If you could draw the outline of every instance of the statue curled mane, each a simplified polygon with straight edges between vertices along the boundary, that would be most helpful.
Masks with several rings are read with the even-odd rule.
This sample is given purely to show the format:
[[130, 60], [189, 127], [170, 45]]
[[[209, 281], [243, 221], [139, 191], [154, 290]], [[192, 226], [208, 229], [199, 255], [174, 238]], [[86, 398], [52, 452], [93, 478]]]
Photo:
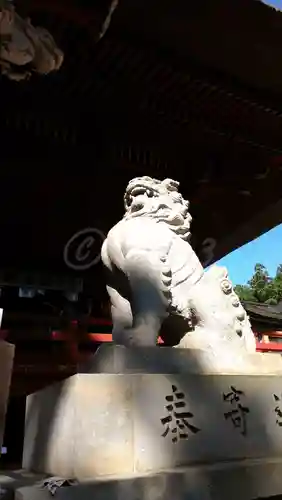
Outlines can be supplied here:
[[165, 222], [170, 228], [174, 232], [184, 239], [190, 238], [190, 226], [192, 218], [188, 211], [189, 207], [189, 202], [185, 200], [178, 191], [179, 182], [169, 179], [161, 181], [150, 177], [145, 176], [136, 178], [130, 181], [126, 189], [124, 197], [125, 214], [123, 219], [127, 220], [132, 218], [145, 216], [153, 218], [158, 222]]

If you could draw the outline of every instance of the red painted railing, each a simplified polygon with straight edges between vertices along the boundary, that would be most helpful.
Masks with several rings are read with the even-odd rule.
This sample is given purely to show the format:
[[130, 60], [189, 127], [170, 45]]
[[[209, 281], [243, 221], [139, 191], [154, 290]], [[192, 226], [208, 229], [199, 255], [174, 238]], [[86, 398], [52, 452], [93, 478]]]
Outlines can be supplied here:
[[281, 352], [282, 355], [282, 344], [277, 342], [266, 342], [268, 343], [262, 342], [257, 342], [256, 345], [256, 350], [259, 352]]
[[[63, 341], [73, 343], [79, 342], [79, 339], [76, 339], [75, 334], [75, 330], [77, 325], [77, 321], [72, 321], [72, 329], [71, 336], [69, 332], [59, 331], [53, 331], [50, 338], [51, 341]], [[102, 333], [96, 332], [94, 333], [85, 333], [82, 341], [87, 341], [95, 343], [107, 343], [112, 342], [112, 334], [107, 332], [108, 333]], [[258, 352], [282, 352], [282, 343], [278, 342], [261, 342], [257, 341], [256, 348]], [[112, 324], [110, 320], [105, 319], [101, 318], [91, 318], [89, 322], [89, 327], [94, 326], [98, 327], [101, 326], [106, 326], [110, 329]], [[277, 331], [273, 332], [264, 332], [264, 334], [273, 337], [282, 337], [282, 333]], [[8, 339], [9, 331], [0, 329], [0, 339]], [[163, 340], [159, 336], [158, 341], [159, 344], [164, 344]]]
[[[85, 340], [91, 342], [107, 343], [112, 342], [112, 334], [110, 333], [89, 333], [85, 334]], [[57, 341], [68, 341], [68, 334], [64, 332], [60, 331], [53, 331], [52, 334], [52, 340]], [[164, 344], [163, 340], [159, 336], [158, 341], [159, 344]]]

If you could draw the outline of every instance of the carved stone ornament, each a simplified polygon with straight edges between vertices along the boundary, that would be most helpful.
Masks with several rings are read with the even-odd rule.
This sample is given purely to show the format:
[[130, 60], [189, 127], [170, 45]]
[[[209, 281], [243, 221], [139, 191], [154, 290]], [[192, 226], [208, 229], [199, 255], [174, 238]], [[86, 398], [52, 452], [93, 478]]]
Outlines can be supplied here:
[[29, 19], [22, 19], [16, 12], [11, 2], [4, 2], [4, 6], [0, 8], [0, 63], [1, 73], [7, 76], [9, 79], [19, 81], [29, 78], [33, 72], [40, 74], [47, 74], [60, 68], [63, 62], [64, 57], [63, 53], [57, 46], [52, 36], [46, 29], [39, 27], [34, 27], [31, 23]]
[[237, 352], [236, 347], [242, 352], [256, 352], [255, 338], [245, 311], [234, 291], [225, 268], [213, 266], [205, 272], [196, 254], [189, 243], [191, 218], [188, 201], [184, 200], [178, 189], [179, 183], [170, 179], [161, 181], [148, 177], [140, 177], [129, 181], [124, 197], [125, 213], [123, 219], [110, 230], [102, 248], [102, 260], [107, 272], [107, 288], [111, 301], [114, 342], [128, 346], [155, 346], [159, 333], [171, 345], [178, 347], [189, 347], [210, 349], [224, 357], [226, 352]]

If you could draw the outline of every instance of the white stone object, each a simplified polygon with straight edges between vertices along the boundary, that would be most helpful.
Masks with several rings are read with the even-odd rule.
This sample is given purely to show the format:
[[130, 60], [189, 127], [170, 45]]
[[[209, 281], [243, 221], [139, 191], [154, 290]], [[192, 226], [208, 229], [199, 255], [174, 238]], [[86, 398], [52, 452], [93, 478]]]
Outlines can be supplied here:
[[125, 477], [198, 464], [211, 464], [256, 459], [267, 460], [274, 457], [282, 457], [282, 399], [281, 368], [273, 375], [261, 375], [260, 364], [255, 374], [255, 363], [252, 375], [229, 374], [221, 375], [217, 374], [205, 375], [194, 369], [192, 373], [172, 374], [130, 374], [124, 375], [80, 374], [28, 396], [23, 461], [23, 467], [35, 472], [70, 478], [76, 478], [81, 481], [98, 478]]
[[107, 271], [108, 284], [107, 289], [110, 297], [113, 325], [113, 339], [115, 343], [130, 346], [154, 346], [162, 326], [172, 345], [187, 348], [203, 348], [209, 350], [220, 359], [228, 359], [229, 365], [240, 363], [239, 357], [245, 353], [255, 352], [256, 347], [255, 338], [246, 313], [234, 291], [225, 268], [214, 266], [205, 272], [197, 256], [189, 243], [191, 216], [188, 211], [189, 204], [178, 191], [179, 183], [170, 179], [161, 181], [147, 177], [139, 177], [129, 182], [125, 194], [125, 216], [110, 230], [102, 248], [102, 260]]

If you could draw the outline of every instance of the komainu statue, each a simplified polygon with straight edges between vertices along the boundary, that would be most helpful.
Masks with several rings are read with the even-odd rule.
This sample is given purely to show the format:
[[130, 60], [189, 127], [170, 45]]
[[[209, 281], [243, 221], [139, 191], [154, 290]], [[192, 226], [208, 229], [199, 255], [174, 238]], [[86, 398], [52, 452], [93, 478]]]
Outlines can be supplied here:
[[18, 81], [29, 78], [33, 72], [40, 74], [47, 74], [60, 68], [64, 58], [62, 51], [57, 46], [52, 36], [46, 29], [39, 27], [35, 27], [31, 24], [30, 20], [21, 18], [16, 12], [11, 2], [4, 0], [4, 7], [0, 6], [0, 65], [1, 73], [5, 75], [10, 79]]
[[107, 289], [110, 297], [113, 326], [113, 341], [118, 344], [129, 346], [155, 346], [160, 334], [169, 345], [177, 347], [210, 349], [214, 351], [225, 345], [244, 352], [255, 352], [255, 339], [246, 313], [234, 291], [225, 268], [214, 266], [205, 272], [196, 254], [189, 243], [191, 218], [188, 210], [189, 204], [178, 191], [179, 183], [170, 179], [161, 181], [145, 176], [129, 181], [124, 197], [125, 215], [109, 232], [102, 248], [102, 260], [107, 272]]

